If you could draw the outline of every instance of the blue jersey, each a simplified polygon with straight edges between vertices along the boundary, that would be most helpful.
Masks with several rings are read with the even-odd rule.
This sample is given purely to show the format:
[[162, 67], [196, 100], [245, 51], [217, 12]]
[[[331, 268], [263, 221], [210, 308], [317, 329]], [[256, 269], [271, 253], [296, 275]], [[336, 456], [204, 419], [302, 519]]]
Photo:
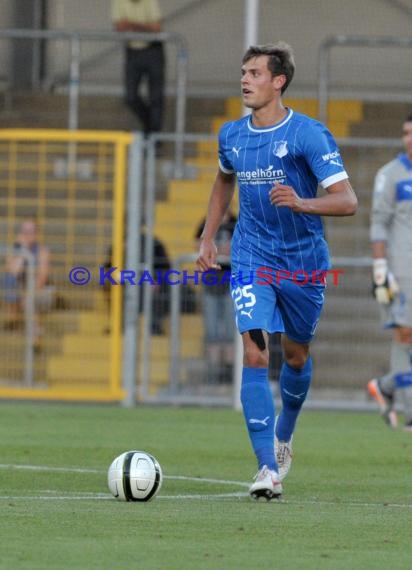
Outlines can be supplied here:
[[321, 217], [313, 214], [295, 213], [289, 208], [273, 206], [269, 200], [269, 191], [276, 181], [292, 187], [301, 198], [315, 198], [319, 183], [324, 189], [334, 183], [348, 178], [336, 143], [330, 132], [319, 122], [289, 109], [286, 118], [274, 126], [262, 128], [253, 127], [250, 115], [223, 125], [219, 134], [219, 167], [225, 173], [236, 173], [239, 192], [240, 213], [232, 242], [232, 268], [236, 269], [248, 267], [253, 270], [261, 266], [269, 267], [275, 270], [298, 271], [310, 272], [329, 269], [329, 254], [324, 235]]

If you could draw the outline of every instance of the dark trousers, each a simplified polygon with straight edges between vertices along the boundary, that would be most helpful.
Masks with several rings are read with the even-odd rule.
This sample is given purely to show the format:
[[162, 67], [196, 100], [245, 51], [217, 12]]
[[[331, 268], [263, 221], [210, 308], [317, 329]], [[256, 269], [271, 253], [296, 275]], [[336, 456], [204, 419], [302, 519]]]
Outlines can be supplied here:
[[[162, 127], [164, 101], [165, 65], [164, 51], [162, 43], [155, 42], [146, 48], [140, 49], [135, 49], [127, 47], [126, 52], [125, 80], [126, 90], [126, 102], [143, 124], [143, 129], [145, 134], [160, 131]], [[141, 84], [143, 80], [147, 80], [148, 95], [146, 100], [140, 93]]]

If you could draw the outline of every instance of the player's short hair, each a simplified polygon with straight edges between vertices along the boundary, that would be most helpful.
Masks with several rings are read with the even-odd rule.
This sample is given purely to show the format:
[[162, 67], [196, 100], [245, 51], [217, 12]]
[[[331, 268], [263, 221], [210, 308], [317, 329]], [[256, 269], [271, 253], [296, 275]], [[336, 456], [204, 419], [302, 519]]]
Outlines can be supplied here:
[[242, 64], [244, 64], [254, 57], [262, 56], [263, 55], [268, 56], [268, 68], [271, 72], [273, 77], [280, 75], [284, 75], [287, 78], [281, 90], [282, 95], [294, 77], [295, 65], [293, 51], [290, 45], [282, 41], [280, 41], [274, 44], [270, 44], [254, 46], [250, 46], [243, 56]]
[[412, 112], [411, 114], [407, 115], [404, 120], [404, 123], [408, 122], [412, 122]]

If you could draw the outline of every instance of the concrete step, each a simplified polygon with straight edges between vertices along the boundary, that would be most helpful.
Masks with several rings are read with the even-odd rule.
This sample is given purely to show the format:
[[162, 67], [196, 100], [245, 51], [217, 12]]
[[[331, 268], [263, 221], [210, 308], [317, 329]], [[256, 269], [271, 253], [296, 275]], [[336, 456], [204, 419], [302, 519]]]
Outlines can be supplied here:
[[[0, 112], [0, 125], [4, 128], [68, 128], [68, 99], [67, 95], [55, 93], [12, 91], [9, 94], [9, 108]], [[109, 96], [94, 96], [82, 94], [79, 101], [79, 127], [83, 129], [126, 130], [139, 130], [140, 124], [133, 114], [124, 103], [121, 97]], [[186, 123], [188, 132], [209, 132], [211, 116], [223, 113], [225, 103], [224, 99], [208, 98], [188, 98], [186, 102]], [[164, 131], [169, 132], [175, 129], [176, 102], [174, 97], [166, 97]]]
[[358, 320], [355, 326], [352, 320], [338, 322], [334, 319], [330, 319], [327, 315], [324, 315], [320, 323], [316, 332], [316, 342], [329, 342], [334, 343], [342, 341], [346, 344], [354, 343], [354, 339], [363, 342], [365, 339], [378, 345], [382, 343], [385, 345], [390, 337], [390, 333], [384, 334], [380, 326], [378, 319], [363, 318]]
[[396, 138], [400, 138], [403, 119], [393, 119], [389, 116], [383, 116], [379, 119], [375, 119], [365, 120], [358, 124], [351, 125], [350, 136], [355, 137], [380, 138], [381, 137]]
[[390, 347], [390, 342], [375, 343], [365, 339], [361, 342], [355, 338], [352, 343], [347, 342], [343, 343], [326, 341], [314, 341], [311, 349], [314, 365], [313, 387], [332, 387], [340, 388], [347, 387], [364, 389], [367, 381], [371, 378], [384, 373], [388, 370]]
[[411, 106], [409, 102], [398, 102], [394, 101], [388, 102], [376, 102], [368, 101], [363, 103], [363, 119], [366, 121], [379, 121], [382, 119], [390, 118], [394, 121], [403, 121], [406, 116], [411, 113]]
[[325, 297], [326, 301], [322, 319], [330, 319], [340, 323], [344, 321], [357, 323], [359, 318], [374, 321], [379, 325], [379, 308], [377, 303], [372, 296], [372, 288], [371, 286], [369, 295], [367, 289], [358, 290], [355, 287], [352, 293], [342, 290], [337, 285], [336, 291], [329, 287]]
[[[332, 119], [337, 118], [344, 119], [350, 121], [358, 121], [362, 120], [363, 106], [364, 105], [361, 101], [345, 99], [334, 99], [329, 101], [328, 106], [328, 114]], [[314, 98], [296, 98], [285, 96], [284, 100], [284, 104], [297, 112], [306, 114], [316, 119], [318, 111], [318, 101]], [[226, 104], [226, 114], [232, 120], [242, 115], [242, 102], [240, 97], [232, 97], [227, 99]]]
[[[0, 362], [0, 386], [9, 385], [23, 385], [25, 380], [25, 370], [23, 360], [18, 361], [16, 360], [13, 364], [9, 366], [4, 362]], [[47, 374], [46, 363], [40, 360], [35, 362], [33, 372], [33, 382], [39, 384], [46, 384]]]
[[211, 188], [211, 184], [209, 180], [197, 180], [171, 180], [169, 184], [168, 199], [168, 205], [179, 204], [185, 206], [189, 204], [195, 204], [204, 207], [207, 203]]
[[330, 232], [327, 233], [327, 239], [329, 244], [330, 250], [335, 257], [342, 256], [357, 256], [361, 257], [370, 255], [370, 245], [368, 232], [364, 232], [361, 228], [357, 228], [352, 232], [347, 232], [346, 230]]
[[411, 107], [410, 103], [396, 102], [365, 102], [363, 106], [363, 119], [361, 122], [351, 125], [351, 136], [376, 137], [383, 137], [400, 138], [402, 124], [404, 120], [411, 112]]
[[99, 357], [93, 359], [89, 357], [80, 356], [70, 360], [58, 356], [49, 358], [47, 365], [47, 378], [51, 385], [55, 386], [57, 383], [70, 381], [71, 380], [76, 383], [87, 383], [89, 387], [99, 384], [108, 383], [110, 376], [110, 362], [109, 357], [105, 358]]

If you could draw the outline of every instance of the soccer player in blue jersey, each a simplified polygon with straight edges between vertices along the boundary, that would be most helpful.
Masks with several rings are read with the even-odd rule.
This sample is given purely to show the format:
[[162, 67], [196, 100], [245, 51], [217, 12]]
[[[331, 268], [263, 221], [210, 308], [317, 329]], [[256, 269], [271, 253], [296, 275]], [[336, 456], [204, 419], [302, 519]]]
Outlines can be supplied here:
[[[252, 110], [250, 115], [223, 125], [219, 135], [219, 168], [212, 189], [197, 262], [200, 270], [205, 271], [217, 268], [214, 237], [232, 198], [237, 180], [239, 195], [239, 216], [232, 241], [232, 276], [231, 291], [235, 308], [237, 327], [242, 336], [244, 353], [241, 392], [241, 399], [246, 425], [258, 465], [258, 472], [249, 490], [251, 497], [271, 499], [281, 496], [283, 479], [289, 469], [292, 456], [292, 437], [297, 419], [310, 385], [312, 369], [309, 347], [323, 306], [325, 285], [320, 275], [329, 268], [329, 256], [320, 215], [342, 216], [353, 215], [357, 207], [357, 200], [349, 182], [338, 148], [331, 134], [321, 123], [283, 106], [281, 97], [292, 79], [295, 68], [292, 50], [287, 44], [280, 42], [274, 45], [251, 46], [242, 59], [241, 88], [244, 105]], [[275, 432], [275, 407], [268, 380], [268, 333], [282, 332], [283, 363], [280, 375], [282, 409], [277, 419]], [[326, 192], [317, 198], [318, 183]]]

